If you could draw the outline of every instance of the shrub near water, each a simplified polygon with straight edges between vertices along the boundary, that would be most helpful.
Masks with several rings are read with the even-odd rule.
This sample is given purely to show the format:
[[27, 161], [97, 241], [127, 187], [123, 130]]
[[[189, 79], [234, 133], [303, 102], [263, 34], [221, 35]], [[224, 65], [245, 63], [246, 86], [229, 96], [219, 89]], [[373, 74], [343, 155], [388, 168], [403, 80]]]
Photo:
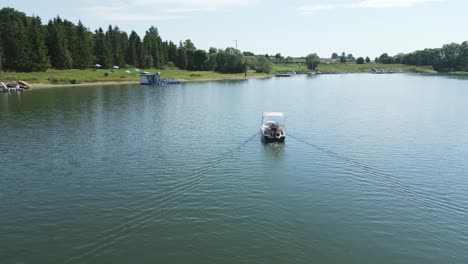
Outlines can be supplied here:
[[254, 69], [257, 73], [271, 73], [273, 68], [272, 64], [270, 60], [263, 56], [257, 56], [255, 60]]

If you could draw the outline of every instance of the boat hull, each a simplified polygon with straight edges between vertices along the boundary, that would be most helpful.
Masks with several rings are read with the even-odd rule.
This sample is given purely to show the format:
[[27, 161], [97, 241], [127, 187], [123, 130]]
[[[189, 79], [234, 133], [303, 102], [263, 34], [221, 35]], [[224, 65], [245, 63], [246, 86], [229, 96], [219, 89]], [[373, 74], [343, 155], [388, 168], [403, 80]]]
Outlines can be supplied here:
[[284, 136], [277, 138], [267, 136], [263, 136], [263, 141], [266, 143], [273, 143], [278, 142], [276, 143], [281, 143], [285, 141], [285, 136]]
[[271, 135], [267, 133], [262, 129], [260, 129], [260, 131], [262, 135], [262, 141], [266, 143], [271, 143], [278, 142], [280, 143], [285, 141], [285, 139], [286, 135], [284, 134], [278, 137], [271, 136]]

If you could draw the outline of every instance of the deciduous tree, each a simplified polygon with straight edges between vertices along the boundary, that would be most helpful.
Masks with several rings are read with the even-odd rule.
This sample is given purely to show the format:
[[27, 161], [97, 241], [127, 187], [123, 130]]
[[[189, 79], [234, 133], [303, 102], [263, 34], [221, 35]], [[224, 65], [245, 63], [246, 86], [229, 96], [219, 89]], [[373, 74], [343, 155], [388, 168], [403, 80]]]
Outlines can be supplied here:
[[315, 52], [314, 54], [310, 54], [306, 56], [306, 60], [305, 62], [307, 66], [307, 68], [311, 70], [315, 70], [319, 64], [320, 63], [320, 59], [318, 55]]

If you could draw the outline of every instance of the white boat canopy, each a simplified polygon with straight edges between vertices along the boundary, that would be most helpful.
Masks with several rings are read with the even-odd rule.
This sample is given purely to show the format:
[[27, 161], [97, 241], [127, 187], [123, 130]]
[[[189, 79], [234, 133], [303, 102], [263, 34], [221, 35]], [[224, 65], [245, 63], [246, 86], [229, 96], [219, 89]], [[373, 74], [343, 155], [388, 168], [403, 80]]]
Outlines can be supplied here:
[[262, 124], [271, 123], [278, 123], [282, 126], [285, 126], [285, 123], [286, 119], [284, 113], [280, 112], [264, 112], [262, 118]]
[[265, 112], [264, 111], [263, 116], [279, 117], [283, 117], [285, 116], [284, 113], [280, 112]]

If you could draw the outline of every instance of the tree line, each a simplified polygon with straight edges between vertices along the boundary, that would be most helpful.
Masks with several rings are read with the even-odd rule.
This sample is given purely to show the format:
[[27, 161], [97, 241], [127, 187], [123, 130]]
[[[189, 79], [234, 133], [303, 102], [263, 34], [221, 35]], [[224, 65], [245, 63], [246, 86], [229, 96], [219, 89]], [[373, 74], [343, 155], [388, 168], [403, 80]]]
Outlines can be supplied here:
[[[419, 50], [407, 54], [401, 53], [391, 57], [388, 53], [384, 53], [378, 57], [375, 58], [375, 63], [388, 64], [402, 64], [416, 66], [430, 66], [435, 70], [442, 72], [461, 71], [468, 71], [468, 40], [460, 44], [454, 43], [444, 45], [440, 48]], [[337, 60], [343, 63], [351, 61], [358, 64], [371, 63], [369, 57], [364, 58], [360, 57], [355, 60], [351, 53], [347, 55], [343, 52], [340, 57], [336, 52], [332, 54], [331, 58]]]
[[454, 43], [443, 45], [442, 48], [418, 50], [407, 54], [398, 54], [394, 56], [390, 56], [386, 53], [383, 54], [376, 59], [376, 63], [389, 64], [402, 64], [418, 66], [431, 66], [438, 71], [468, 71], [468, 40], [460, 44]]
[[[76, 24], [58, 16], [48, 21], [47, 25], [43, 25], [40, 17], [36, 16], [31, 17], [12, 8], [2, 8], [0, 12], [0, 71], [19, 71], [23, 72], [44, 71], [50, 68], [61, 69], [86, 69], [97, 63], [104, 68], [110, 68], [114, 66], [123, 67], [155, 68], [172, 67], [189, 70], [212, 70], [224, 73], [238, 73], [245, 72], [248, 65], [243, 55], [239, 50], [232, 48], [223, 49], [210, 48], [208, 52], [197, 48], [189, 38], [176, 44], [171, 41], [163, 41], [156, 27], [150, 27], [142, 38], [134, 31], [128, 34], [116, 26], [109, 26], [105, 30], [100, 28], [92, 32], [80, 21]], [[255, 60], [254, 65], [260, 63]]]
[[344, 53], [343, 51], [340, 57], [338, 54], [339, 53], [332, 53], [331, 59], [338, 60], [340, 61], [340, 63], [354, 62], [357, 64], [361, 64], [370, 63], [371, 61], [369, 57], [367, 56], [366, 58], [362, 57], [358, 57], [357, 60], [351, 53], [346, 55], [345, 51]]

